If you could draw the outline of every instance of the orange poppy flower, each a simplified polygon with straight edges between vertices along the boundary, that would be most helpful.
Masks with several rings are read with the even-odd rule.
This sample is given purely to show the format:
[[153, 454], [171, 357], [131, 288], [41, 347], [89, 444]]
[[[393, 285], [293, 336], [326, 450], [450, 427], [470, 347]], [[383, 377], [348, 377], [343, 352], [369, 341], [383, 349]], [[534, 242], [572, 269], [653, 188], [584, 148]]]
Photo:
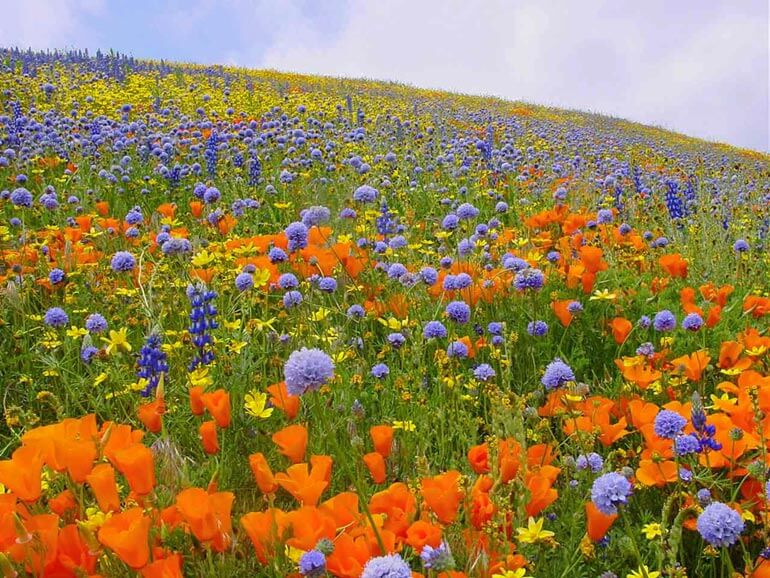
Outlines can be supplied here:
[[195, 200], [196, 201], [190, 201], [189, 205], [190, 211], [193, 217], [197, 219], [201, 218], [203, 211], [203, 203], [199, 201]]
[[335, 540], [333, 552], [326, 558], [327, 568], [330, 574], [339, 578], [359, 578], [367, 561], [373, 556], [377, 555], [376, 551], [365, 536], [359, 536], [355, 538], [347, 533], [343, 533]]
[[674, 254], [664, 255], [659, 258], [659, 265], [673, 278], [679, 278], [686, 279], [688, 271], [688, 265], [687, 261], [682, 258], [680, 254], [676, 253]]
[[98, 532], [98, 539], [101, 544], [110, 549], [125, 563], [133, 569], [140, 569], [148, 563], [150, 553], [148, 541], [151, 519], [145, 516], [141, 507], [135, 507], [108, 518], [100, 528]]
[[225, 429], [230, 426], [231, 418], [231, 414], [230, 395], [223, 389], [219, 389], [211, 393], [205, 393], [200, 397], [203, 404], [208, 411], [212, 416], [220, 428]]
[[202, 387], [198, 386], [193, 387], [189, 388], [189, 398], [191, 413], [198, 416], [203, 415], [205, 408], [202, 398], [204, 391]]
[[671, 362], [675, 372], [683, 374], [689, 381], [698, 381], [702, 378], [702, 373], [711, 359], [706, 350], [699, 350], [689, 355], [685, 355], [672, 360]]
[[163, 216], [170, 219], [173, 219], [176, 209], [176, 205], [173, 203], [163, 203], [158, 205], [155, 210]]
[[675, 462], [670, 460], [661, 461], [655, 460], [644, 459], [639, 461], [639, 467], [636, 471], [636, 478], [643, 486], [654, 486], [663, 487], [668, 483], [672, 483], [677, 481], [679, 477], [679, 471]]
[[218, 438], [217, 423], [213, 420], [209, 420], [201, 424], [199, 428], [199, 436], [201, 440], [204, 452], [210, 455], [213, 455], [218, 453], [220, 449]]
[[149, 431], [156, 434], [160, 432], [162, 428], [162, 416], [165, 412], [166, 407], [163, 398], [158, 398], [151, 402], [139, 405], [138, 410], [139, 419]]
[[610, 325], [615, 342], [618, 344], [623, 344], [633, 328], [633, 324], [629, 320], [622, 317], [616, 317], [611, 321]]
[[407, 530], [416, 512], [416, 500], [405, 484], [398, 482], [390, 485], [386, 490], [373, 494], [368, 506], [371, 514], [386, 514], [384, 528], [392, 532], [399, 537], [405, 538]]
[[308, 435], [307, 429], [301, 425], [290, 425], [274, 433], [271, 438], [274, 443], [278, 446], [280, 453], [287, 457], [293, 463], [298, 463], [303, 460], [307, 449]]
[[564, 299], [566, 300], [555, 301], [551, 303], [551, 307], [557, 317], [562, 325], [562, 326], [567, 327], [571, 324], [573, 317], [572, 313], [568, 309], [569, 304], [573, 302], [573, 299]]
[[299, 463], [291, 466], [287, 469], [285, 473], [281, 472], [275, 475], [276, 482], [296, 499], [305, 505], [310, 505], [315, 506], [323, 492], [329, 484], [323, 477], [323, 472], [315, 467], [309, 470], [307, 463]]
[[102, 217], [106, 217], [109, 213], [109, 204], [105, 201], [99, 201], [95, 203], [96, 212]]
[[265, 494], [272, 494], [277, 490], [278, 486], [268, 463], [265, 457], [262, 453], [257, 452], [249, 456], [249, 464], [260, 491]]
[[411, 524], [407, 531], [406, 543], [410, 546], [417, 552], [421, 552], [425, 545], [428, 545], [435, 548], [441, 543], [442, 535], [442, 529], [438, 526], [422, 520], [418, 520]]
[[287, 542], [288, 546], [302, 550], [311, 550], [322, 539], [334, 540], [337, 528], [334, 519], [323, 511], [313, 505], [307, 505], [287, 514], [287, 518], [293, 534]]
[[451, 470], [444, 473], [428, 478], [423, 478], [421, 493], [427, 507], [435, 514], [441, 523], [447, 525], [452, 523], [456, 517], [463, 494], [459, 487], [460, 473], [455, 470]]
[[388, 458], [391, 452], [394, 433], [394, 428], [388, 424], [373, 426], [370, 429], [370, 435], [374, 445], [375, 451], [379, 453], [384, 458]]
[[468, 460], [473, 471], [478, 474], [482, 474], [489, 473], [490, 469], [489, 460], [489, 449], [488, 444], [484, 443], [472, 447], [468, 453]]
[[100, 509], [104, 512], [116, 511], [120, 510], [120, 501], [113, 467], [107, 463], [102, 463], [94, 467], [91, 473], [87, 476], [86, 480], [93, 492]]
[[117, 452], [114, 457], [114, 463], [117, 470], [126, 478], [132, 491], [141, 496], [149, 494], [153, 490], [155, 483], [154, 463], [152, 451], [144, 445], [136, 443], [130, 446]]
[[37, 449], [32, 447], [23, 446], [16, 449], [9, 460], [0, 461], [0, 482], [20, 500], [26, 502], [34, 502], [39, 498], [42, 490], [41, 485], [41, 475], [43, 463]]
[[190, 488], [178, 493], [176, 500], [176, 505], [185, 522], [197, 539], [202, 542], [209, 542], [214, 550], [218, 552], [224, 551], [231, 544], [231, 510], [235, 495], [230, 492], [221, 492], [209, 493], [200, 488]]
[[363, 455], [363, 460], [372, 477], [372, 480], [377, 484], [381, 484], [385, 482], [387, 477], [386, 474], [386, 465], [382, 453], [374, 452]]
[[274, 557], [279, 548], [288, 525], [287, 515], [281, 510], [274, 507], [264, 512], [252, 512], [245, 515], [239, 521], [251, 540], [254, 547], [257, 558], [263, 565], [268, 563], [268, 560]]
[[183, 578], [182, 568], [183, 560], [181, 555], [177, 554], [173, 554], [154, 561], [140, 570], [142, 578]]
[[64, 517], [69, 512], [75, 509], [77, 505], [74, 495], [71, 490], [64, 490], [48, 501], [48, 505], [51, 511], [60, 517]]
[[289, 395], [284, 381], [270, 386], [266, 389], [271, 395], [270, 401], [273, 406], [283, 411], [290, 420], [296, 418], [300, 408], [300, 400], [299, 396]]
[[592, 541], [597, 542], [603, 539], [618, 517], [618, 514], [607, 515], [603, 513], [591, 502], [587, 502], [585, 507], [587, 524], [587, 533]]

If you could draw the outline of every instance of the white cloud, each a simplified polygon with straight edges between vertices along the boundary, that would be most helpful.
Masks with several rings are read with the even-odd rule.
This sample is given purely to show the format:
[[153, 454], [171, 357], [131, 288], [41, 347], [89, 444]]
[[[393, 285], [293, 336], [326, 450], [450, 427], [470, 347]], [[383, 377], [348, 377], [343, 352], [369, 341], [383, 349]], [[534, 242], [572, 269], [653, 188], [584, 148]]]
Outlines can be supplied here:
[[277, 35], [274, 43], [257, 61], [244, 64], [315, 73], [399, 80], [420, 86], [495, 95], [537, 103], [602, 112], [662, 126], [699, 137], [768, 150], [768, 6], [761, 0], [733, 3], [654, 0], [642, 3], [589, 0], [577, 2], [551, 0], [470, 2], [453, 0], [391, 0], [384, 2], [365, 0], [352, 3], [344, 25], [335, 37], [325, 39], [316, 35]]
[[104, 7], [104, 0], [2, 0], [0, 24], [0, 36], [3, 46], [16, 46], [22, 48], [31, 48], [40, 50], [51, 49], [77, 48], [99, 44], [99, 35], [86, 27], [82, 17], [100, 13]]

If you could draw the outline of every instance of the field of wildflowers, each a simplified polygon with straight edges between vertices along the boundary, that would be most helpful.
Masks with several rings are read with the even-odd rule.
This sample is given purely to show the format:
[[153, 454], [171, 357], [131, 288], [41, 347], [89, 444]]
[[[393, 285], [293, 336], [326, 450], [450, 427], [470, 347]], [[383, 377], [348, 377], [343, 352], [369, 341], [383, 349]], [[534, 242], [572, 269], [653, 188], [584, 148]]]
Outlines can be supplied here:
[[614, 119], [383, 83], [135, 60], [118, 54], [0, 52], [0, 378], [3, 418], [0, 428], [0, 573], [5, 576], [174, 578], [179, 576], [388, 578], [661, 577], [770, 576], [770, 354], [767, 238], [770, 227], [770, 157]]

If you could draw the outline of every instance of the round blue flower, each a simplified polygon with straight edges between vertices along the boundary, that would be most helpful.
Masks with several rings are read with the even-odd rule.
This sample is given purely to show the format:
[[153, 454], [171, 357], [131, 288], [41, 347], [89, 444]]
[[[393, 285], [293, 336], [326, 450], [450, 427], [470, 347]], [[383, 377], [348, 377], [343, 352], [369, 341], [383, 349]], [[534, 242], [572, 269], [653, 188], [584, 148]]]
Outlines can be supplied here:
[[314, 578], [322, 576], [326, 570], [326, 560], [324, 554], [318, 550], [311, 550], [304, 553], [299, 560], [299, 568], [300, 574], [309, 578]]
[[353, 318], [363, 318], [366, 314], [364, 309], [361, 305], [357, 304], [352, 304], [348, 309], [346, 313], [348, 317]]
[[399, 348], [405, 343], [406, 339], [402, 333], [398, 332], [393, 332], [388, 335], [387, 338], [388, 343], [395, 349]]
[[284, 365], [284, 377], [289, 395], [301, 395], [309, 391], [313, 391], [318, 389], [334, 376], [334, 364], [331, 358], [326, 353], [319, 349], [303, 348], [292, 353]]
[[464, 342], [457, 340], [450, 343], [447, 349], [447, 356], [452, 357], [466, 358], [469, 352], [467, 347]]
[[434, 285], [437, 281], [438, 277], [438, 273], [434, 268], [425, 266], [421, 269], [419, 274], [421, 279], [425, 284], [430, 286]]
[[714, 502], [704, 508], [697, 521], [697, 529], [703, 539], [714, 547], [724, 547], [733, 545], [738, 539], [744, 528], [744, 523], [740, 515], [734, 510], [725, 504], [718, 502]]
[[65, 280], [65, 275], [64, 271], [58, 268], [55, 268], [50, 271], [48, 276], [49, 280], [52, 285], [56, 285], [60, 283]]
[[591, 489], [591, 497], [592, 501], [599, 511], [607, 515], [617, 514], [617, 507], [627, 503], [628, 498], [631, 494], [632, 488], [631, 484], [625, 476], [615, 472], [611, 472], [598, 477], [594, 482]]
[[449, 319], [459, 324], [464, 324], [469, 321], [471, 313], [470, 307], [464, 301], [453, 301], [446, 306], [445, 313]]
[[613, 212], [609, 209], [600, 209], [597, 214], [597, 222], [600, 224], [607, 224], [613, 222]]
[[644, 316], [641, 316], [637, 323], [639, 326], [645, 329], [649, 328], [652, 323], [651, 319], [646, 315], [642, 315]]
[[284, 250], [279, 247], [272, 247], [268, 253], [268, 258], [272, 264], [284, 262], [288, 260], [288, 256]]
[[244, 272], [238, 275], [235, 280], [235, 285], [238, 290], [239, 291], [243, 292], [250, 289], [254, 286], [254, 279], [252, 275], [248, 273]]
[[532, 268], [528, 268], [517, 273], [514, 279], [513, 284], [516, 290], [520, 291], [531, 290], [537, 290], [543, 287], [544, 281], [544, 274], [538, 269]]
[[447, 335], [447, 331], [445, 327], [441, 322], [437, 321], [430, 321], [423, 327], [423, 334], [424, 338], [428, 339], [437, 338], [445, 338]]
[[19, 187], [12, 192], [10, 196], [10, 199], [13, 205], [18, 206], [26, 207], [28, 208], [32, 207], [33, 201], [33, 197], [32, 193], [23, 187]]
[[456, 212], [457, 217], [462, 220], [467, 220], [472, 219], [477, 217], [479, 213], [478, 209], [469, 203], [466, 202], [457, 207]]
[[579, 455], [576, 460], [576, 468], [579, 470], [583, 470], [590, 469], [594, 474], [602, 470], [604, 462], [602, 457], [598, 454], [594, 452], [590, 452], [592, 453]]
[[498, 336], [503, 334], [504, 329], [504, 325], [500, 322], [493, 322], [495, 321], [489, 323], [487, 327], [487, 331], [492, 335]]
[[377, 199], [378, 195], [378, 190], [368, 185], [361, 185], [354, 191], [353, 196], [354, 201], [362, 203], [372, 203]]
[[411, 578], [412, 574], [410, 568], [402, 558], [397, 554], [390, 555], [371, 558], [365, 565], [361, 574], [360, 578]]
[[712, 502], [712, 496], [710, 490], [703, 488], [697, 491], [696, 496], [698, 502], [702, 507], [706, 507], [708, 505]]
[[130, 252], [124, 251], [119, 251], [114, 254], [111, 259], [111, 267], [114, 272], [125, 272], [133, 270], [136, 264], [135, 257]]
[[106, 320], [100, 313], [94, 313], [89, 315], [86, 319], [85, 324], [85, 328], [91, 333], [100, 333], [106, 331], [108, 327], [108, 324]]
[[318, 284], [318, 288], [322, 291], [329, 293], [333, 293], [337, 288], [337, 281], [332, 277], [324, 277], [319, 280]]
[[701, 450], [701, 446], [700, 442], [696, 436], [691, 434], [680, 435], [675, 438], [674, 449], [677, 456], [682, 456], [694, 453], [699, 453]]
[[736, 253], [740, 253], [749, 251], [750, 247], [747, 241], [743, 239], [739, 239], [734, 242], [733, 249]]
[[546, 322], [541, 320], [534, 320], [536, 321], [529, 322], [527, 328], [528, 333], [532, 336], [539, 337], [545, 336], [548, 332], [549, 328]]
[[663, 310], [655, 314], [653, 322], [653, 327], [656, 331], [663, 332], [671, 331], [676, 328], [677, 321], [675, 316], [670, 310]]
[[290, 308], [295, 307], [301, 304], [303, 300], [303, 296], [300, 292], [295, 290], [291, 290], [284, 294], [282, 301], [285, 308]]
[[308, 228], [303, 222], [293, 222], [285, 228], [284, 233], [288, 240], [288, 248], [289, 252], [294, 252], [307, 246], [308, 240]]
[[58, 307], [52, 307], [45, 312], [44, 320], [45, 324], [51, 327], [61, 327], [66, 326], [69, 321], [67, 313], [62, 309]]
[[694, 332], [700, 330], [704, 323], [703, 319], [698, 313], [694, 312], [687, 315], [683, 320], [681, 325], [683, 329]]
[[278, 285], [281, 289], [285, 290], [297, 288], [299, 284], [297, 277], [291, 273], [284, 273], [279, 277], [278, 281]]
[[552, 362], [547, 365], [544, 374], [541, 379], [541, 383], [549, 390], [556, 389], [576, 380], [573, 370], [564, 362], [559, 358], [555, 358]]
[[371, 375], [378, 379], [383, 379], [388, 375], [390, 371], [388, 366], [384, 363], [380, 363], [373, 366], [371, 370]]
[[473, 373], [475, 378], [480, 381], [485, 382], [490, 380], [494, 378], [496, 374], [493, 368], [488, 364], [484, 363], [479, 365], [474, 369]]
[[654, 421], [654, 431], [657, 436], [667, 439], [673, 439], [682, 432], [688, 421], [679, 414], [673, 411], [664, 409], [657, 414]]

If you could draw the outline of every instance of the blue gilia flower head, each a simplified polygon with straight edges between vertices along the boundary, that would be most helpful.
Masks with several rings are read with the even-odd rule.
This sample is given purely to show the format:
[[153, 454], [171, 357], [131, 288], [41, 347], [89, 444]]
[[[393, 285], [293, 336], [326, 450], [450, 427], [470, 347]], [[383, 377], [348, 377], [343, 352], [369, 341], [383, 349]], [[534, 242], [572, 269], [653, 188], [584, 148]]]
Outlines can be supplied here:
[[527, 331], [531, 336], [540, 337], [545, 336], [548, 332], [549, 328], [546, 322], [541, 320], [534, 320], [536, 321], [529, 322], [527, 327]]
[[576, 380], [573, 370], [559, 358], [555, 358], [552, 362], [547, 365], [544, 374], [541, 379], [541, 383], [549, 390], [556, 389]]
[[694, 332], [699, 330], [703, 327], [704, 322], [703, 318], [698, 313], [694, 312], [687, 315], [683, 320], [681, 325], [683, 329]]
[[354, 191], [353, 196], [354, 201], [362, 203], [372, 203], [377, 199], [378, 195], [378, 190], [368, 185], [361, 185]]
[[579, 455], [576, 459], [576, 469], [581, 470], [590, 469], [594, 473], [598, 473], [603, 467], [604, 462], [602, 457], [598, 454], [594, 452], [590, 452], [592, 453]]
[[527, 268], [517, 273], [514, 279], [513, 284], [516, 290], [520, 291], [531, 290], [538, 290], [542, 288], [544, 284], [544, 275], [539, 269], [531, 268]]
[[108, 324], [106, 320], [100, 313], [94, 313], [89, 315], [86, 319], [85, 324], [85, 328], [91, 333], [100, 333], [106, 331], [108, 327]]
[[33, 201], [33, 197], [32, 193], [23, 187], [19, 187], [12, 192], [10, 196], [10, 199], [13, 205], [28, 208], [32, 207]]
[[360, 578], [411, 578], [412, 574], [410, 568], [402, 558], [397, 554], [390, 555], [371, 558], [364, 567]]
[[449, 319], [459, 324], [464, 324], [469, 321], [471, 313], [470, 307], [464, 301], [453, 301], [446, 306], [445, 313]]
[[282, 300], [284, 308], [288, 309], [299, 306], [303, 302], [303, 298], [302, 293], [296, 290], [286, 291]]
[[133, 270], [136, 264], [135, 257], [130, 252], [124, 251], [120, 251], [115, 253], [111, 259], [111, 267], [114, 272], [125, 272]]
[[242, 292], [246, 291], [254, 286], [254, 279], [252, 275], [245, 272], [241, 272], [235, 279], [235, 285], [238, 291]]
[[696, 436], [692, 434], [688, 434], [686, 435], [680, 435], [675, 438], [674, 449], [677, 456], [683, 456], [695, 453], [699, 453], [701, 450], [701, 446], [700, 442]]
[[420, 557], [425, 568], [438, 572], [444, 572], [451, 570], [455, 567], [455, 563], [449, 547], [447, 543], [442, 541], [439, 546], [434, 548], [426, 544], [420, 553]]
[[476, 218], [479, 214], [479, 210], [471, 204], [466, 202], [457, 207], [456, 212], [457, 217], [462, 220], [467, 220]]
[[475, 368], [473, 372], [474, 376], [477, 380], [485, 382], [490, 380], [494, 378], [496, 374], [493, 368], [488, 364], [484, 363], [479, 365]]
[[380, 363], [373, 366], [371, 370], [371, 375], [378, 379], [384, 379], [390, 372], [389, 368], [385, 363]]
[[718, 502], [714, 502], [704, 508], [697, 520], [697, 529], [703, 539], [714, 547], [725, 547], [733, 545], [738, 539], [744, 528], [744, 523], [739, 513], [725, 504]]
[[631, 484], [626, 477], [616, 472], [610, 472], [599, 477], [594, 481], [591, 491], [591, 497], [592, 501], [599, 511], [607, 515], [612, 515], [617, 513], [617, 506], [626, 504], [632, 490]]
[[285, 228], [284, 233], [288, 240], [288, 249], [291, 254], [296, 251], [306, 247], [308, 242], [308, 228], [303, 222], [293, 222]]
[[447, 331], [445, 327], [441, 322], [437, 321], [430, 321], [423, 327], [423, 334], [424, 338], [428, 339], [437, 338], [445, 338], [447, 335]]
[[309, 578], [314, 578], [322, 576], [326, 570], [326, 559], [323, 553], [318, 550], [311, 550], [304, 553], [299, 560], [299, 570], [302, 575]]
[[302, 395], [307, 392], [317, 390], [334, 376], [334, 364], [332, 360], [326, 353], [319, 349], [303, 348], [293, 352], [289, 357], [284, 366], [284, 375], [288, 393], [292, 395]]
[[361, 318], [365, 317], [366, 313], [363, 307], [359, 304], [352, 304], [347, 310], [346, 315], [351, 318]]
[[737, 253], [741, 253], [749, 251], [750, 247], [747, 241], [743, 239], [739, 239], [734, 242], [733, 249]]
[[670, 310], [663, 310], [655, 314], [653, 322], [653, 328], [659, 332], [669, 332], [676, 328], [677, 321], [675, 316]]
[[447, 349], [447, 355], [450, 357], [467, 358], [469, 353], [467, 346], [463, 342], [458, 340], [450, 343]]
[[681, 433], [688, 421], [679, 414], [673, 411], [664, 409], [657, 414], [654, 420], [654, 431], [658, 437], [669, 439], [673, 439]]
[[51, 327], [63, 327], [67, 325], [69, 321], [68, 315], [62, 308], [56, 307], [52, 307], [45, 312], [44, 319], [44, 323]]
[[65, 274], [63, 270], [58, 268], [54, 268], [49, 272], [48, 279], [52, 285], [56, 285], [62, 282], [65, 278]]
[[706, 488], [701, 488], [703, 489], [698, 490], [696, 494], [696, 498], [698, 502], [702, 507], [706, 507], [708, 505], [712, 502], [712, 496], [710, 490]]

